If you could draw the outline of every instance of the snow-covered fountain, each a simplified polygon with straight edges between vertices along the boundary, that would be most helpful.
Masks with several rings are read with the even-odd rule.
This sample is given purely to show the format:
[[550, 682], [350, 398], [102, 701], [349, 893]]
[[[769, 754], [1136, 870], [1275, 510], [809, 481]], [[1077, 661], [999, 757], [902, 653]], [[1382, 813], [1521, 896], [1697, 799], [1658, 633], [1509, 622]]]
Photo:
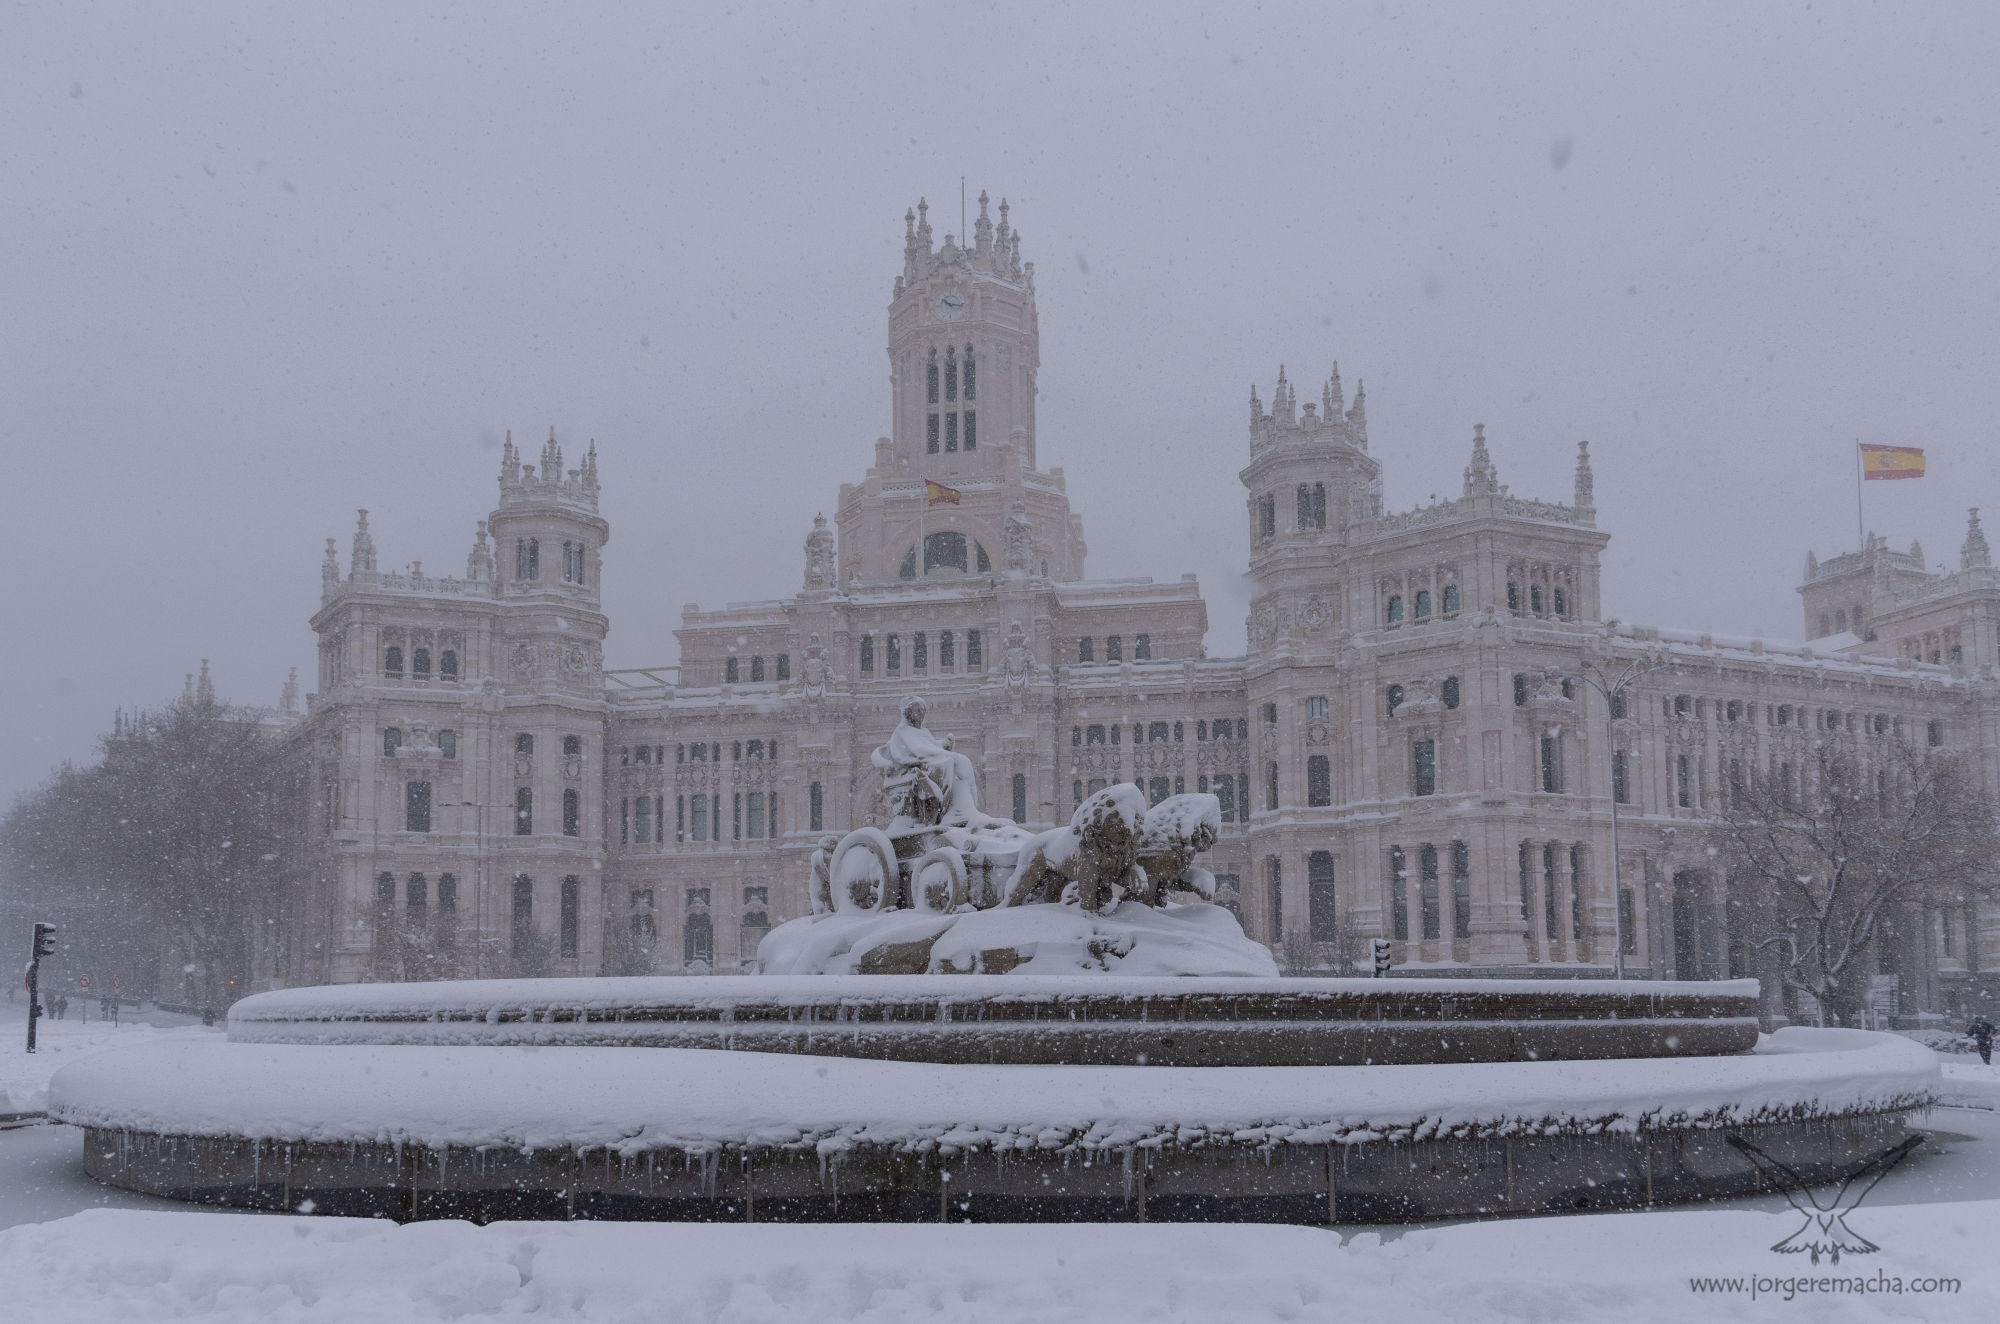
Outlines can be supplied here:
[[1067, 824], [1038, 834], [979, 811], [970, 763], [924, 727], [924, 702], [915, 698], [876, 757], [894, 818], [823, 841], [811, 860], [811, 913], [769, 933], [754, 976], [376, 984], [268, 992], [235, 1005], [227, 1043], [115, 1052], [65, 1068], [51, 1085], [51, 1113], [84, 1127], [86, 1170], [111, 1184], [214, 1203], [422, 1217], [591, 1216], [702, 1219], [1240, 1219], [1323, 1222], [1624, 1206], [1710, 1197], [1756, 1186], [1758, 1169], [1729, 1142], [1742, 1138], [1806, 1176], [1841, 1174], [1902, 1141], [1907, 1114], [1934, 1098], [1938, 1069], [1926, 1049], [1886, 1035], [1794, 1029], [1759, 1038], [1755, 983], [1286, 979], [1213, 896], [1213, 878], [1198, 862], [1219, 828], [1212, 796], [1174, 796], [1153, 807], [1129, 784], [1091, 795]]

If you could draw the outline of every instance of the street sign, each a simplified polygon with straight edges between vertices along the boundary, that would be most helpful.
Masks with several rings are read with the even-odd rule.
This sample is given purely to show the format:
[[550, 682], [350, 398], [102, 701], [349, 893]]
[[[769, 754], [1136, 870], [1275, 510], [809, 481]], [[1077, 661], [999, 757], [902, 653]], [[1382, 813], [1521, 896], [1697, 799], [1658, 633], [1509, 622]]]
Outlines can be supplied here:
[[91, 977], [88, 974], [78, 975], [78, 987], [81, 989], [89, 989], [92, 985]]

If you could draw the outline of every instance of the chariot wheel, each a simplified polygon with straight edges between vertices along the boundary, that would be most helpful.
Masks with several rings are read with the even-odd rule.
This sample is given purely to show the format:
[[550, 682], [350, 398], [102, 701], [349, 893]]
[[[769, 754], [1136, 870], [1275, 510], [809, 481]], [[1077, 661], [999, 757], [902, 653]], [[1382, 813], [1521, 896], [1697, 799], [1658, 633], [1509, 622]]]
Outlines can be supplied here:
[[849, 832], [836, 847], [828, 865], [834, 909], [839, 913], [874, 913], [895, 909], [899, 892], [899, 873], [893, 844], [885, 832], [876, 827], [861, 827]]
[[968, 900], [968, 873], [963, 854], [955, 847], [945, 845], [932, 848], [913, 863], [911, 871], [911, 898], [913, 907], [920, 911], [943, 914], [951, 913]]

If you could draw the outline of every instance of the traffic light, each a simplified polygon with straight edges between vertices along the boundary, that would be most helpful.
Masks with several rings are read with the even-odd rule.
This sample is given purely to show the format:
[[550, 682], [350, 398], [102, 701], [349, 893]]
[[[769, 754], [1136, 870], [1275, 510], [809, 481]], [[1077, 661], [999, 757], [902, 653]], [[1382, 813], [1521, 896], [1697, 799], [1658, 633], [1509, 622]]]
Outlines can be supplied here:
[[1376, 938], [1371, 941], [1373, 960], [1373, 973], [1375, 977], [1384, 977], [1391, 969], [1391, 944], [1388, 939]]
[[45, 922], [35, 922], [34, 929], [33, 957], [37, 959], [54, 955], [56, 950], [55, 942], [56, 926]]

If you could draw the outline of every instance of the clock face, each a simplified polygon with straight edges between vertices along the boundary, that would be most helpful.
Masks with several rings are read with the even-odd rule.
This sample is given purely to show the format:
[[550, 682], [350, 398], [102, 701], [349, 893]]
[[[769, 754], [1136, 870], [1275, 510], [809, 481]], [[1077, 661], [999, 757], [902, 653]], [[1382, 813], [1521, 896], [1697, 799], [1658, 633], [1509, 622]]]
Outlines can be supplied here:
[[955, 291], [944, 293], [936, 302], [934, 309], [937, 316], [943, 320], [954, 321], [962, 317], [966, 309], [966, 300], [962, 294]]

